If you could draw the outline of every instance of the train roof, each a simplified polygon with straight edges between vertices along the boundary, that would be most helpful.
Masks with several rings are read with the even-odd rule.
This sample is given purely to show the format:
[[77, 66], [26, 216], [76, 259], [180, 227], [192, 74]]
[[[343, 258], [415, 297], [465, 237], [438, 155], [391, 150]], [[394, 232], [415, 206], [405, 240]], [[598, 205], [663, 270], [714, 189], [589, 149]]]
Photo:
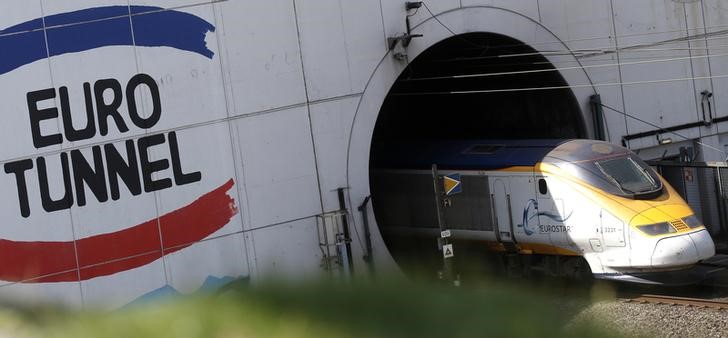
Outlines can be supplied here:
[[429, 169], [434, 163], [441, 169], [491, 170], [517, 166], [533, 166], [542, 160], [547, 154], [560, 145], [571, 140], [565, 139], [497, 140], [437, 141], [415, 141], [399, 142], [380, 146], [376, 148], [375, 169]]

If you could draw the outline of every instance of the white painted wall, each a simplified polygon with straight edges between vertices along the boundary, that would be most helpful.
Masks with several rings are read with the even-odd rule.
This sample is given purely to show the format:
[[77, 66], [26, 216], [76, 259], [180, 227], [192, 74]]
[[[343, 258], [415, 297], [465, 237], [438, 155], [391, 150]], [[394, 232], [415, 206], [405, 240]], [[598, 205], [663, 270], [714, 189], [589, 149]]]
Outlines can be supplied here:
[[[364, 274], [362, 219], [356, 208], [370, 193], [368, 180], [369, 150], [373, 128], [384, 98], [407, 63], [394, 59], [387, 50], [386, 38], [404, 33], [405, 1], [291, 0], [252, 1], [90, 0], [69, 2], [7, 0], [0, 7], [0, 30], [35, 19], [81, 10], [109, 6], [156, 6], [165, 10], [142, 15], [162, 15], [170, 10], [190, 14], [216, 27], [203, 37], [212, 57], [163, 46], [107, 46], [40, 59], [0, 75], [0, 92], [5, 120], [0, 124], [1, 164], [42, 156], [48, 159], [52, 196], [59, 197], [63, 190], [59, 153], [80, 149], [90, 159], [93, 145], [113, 144], [122, 149], [125, 141], [177, 131], [183, 170], [202, 172], [199, 182], [134, 196], [123, 187], [120, 201], [97, 202], [87, 188], [88, 205], [55, 212], [44, 212], [40, 202], [38, 178], [33, 168], [27, 175], [31, 217], [20, 216], [16, 180], [12, 174], [0, 174], [0, 214], [3, 220], [0, 239], [15, 242], [79, 242], [84, 239], [120, 231], [176, 211], [232, 179], [236, 185], [228, 193], [239, 211], [226, 225], [192, 245], [144, 265], [106, 276], [54, 283], [34, 283], [39, 276], [27, 271], [22, 278], [0, 282], [0, 296], [50, 300], [76, 305], [104, 303], [114, 308], [165, 286], [185, 293], [198, 289], [208, 277], [263, 279], [266, 275], [313, 276], [320, 274], [321, 255], [316, 234], [316, 215], [339, 208], [335, 189], [346, 186], [353, 230], [353, 246], [356, 272]], [[583, 64], [588, 69], [565, 70], [561, 73], [570, 85], [591, 85], [573, 90], [591, 128], [588, 96], [599, 92], [604, 103], [662, 128], [697, 121], [701, 118], [699, 91], [713, 91], [714, 116], [724, 116], [726, 78], [615, 86], [614, 83], [728, 75], [727, 41], [724, 34], [652, 47], [650, 52], [622, 48], [728, 29], [728, 7], [719, 0], [705, 0], [687, 4], [666, 0], [633, 1], [623, 0], [526, 0], [510, 1], [488, 0], [426, 1], [438, 19], [456, 33], [495, 32], [524, 41], [539, 51], [618, 50], [597, 56], [547, 56], [558, 68]], [[112, 78], [124, 84], [136, 74], [147, 73], [158, 83], [162, 110], [160, 122], [148, 130], [129, 124], [126, 96], [119, 111], [130, 126], [128, 133], [111, 128], [110, 134], [37, 149], [33, 146], [26, 93], [67, 85], [73, 117], [80, 127], [85, 117], [83, 83]], [[413, 41], [407, 51], [410, 60], [451, 34], [422, 7], [412, 18], [414, 33], [425, 35]], [[609, 140], [618, 144], [624, 135], [656, 128], [605, 109]], [[54, 47], [53, 31], [63, 27], [0, 33], [0, 45], [17, 35], [38, 34], [33, 48]], [[718, 134], [728, 127], [723, 123], [678, 132], [723, 149]], [[99, 17], [93, 22], [73, 22], [68, 25], [98, 30], [98, 22], [127, 22], [130, 40], [145, 34], [135, 30], [136, 15]], [[384, 270], [396, 267], [379, 235], [369, 209], [377, 268]], [[65, 252], [77, 260], [69, 269], [43, 270], [52, 276], [74, 273], [86, 253], [72, 246]], [[142, 116], [150, 117], [153, 105], [149, 91], [143, 90], [134, 93]], [[63, 130], [62, 118], [43, 120], [41, 130], [46, 136]], [[171, 158], [169, 147], [155, 146], [149, 155], [153, 161]], [[656, 138], [630, 141], [633, 149], [655, 147]], [[703, 151], [706, 161], [725, 158], [718, 152]], [[630, 64], [640, 60], [682, 58], [669, 62]], [[172, 169], [163, 169], [153, 175], [157, 179], [173, 176]], [[62, 105], [58, 98], [43, 102], [39, 109]], [[0, 261], [17, 260], [12, 252], [0, 252]], [[161, 244], [165, 234], [160, 226]], [[162, 245], [155, 250], [167, 253]]]

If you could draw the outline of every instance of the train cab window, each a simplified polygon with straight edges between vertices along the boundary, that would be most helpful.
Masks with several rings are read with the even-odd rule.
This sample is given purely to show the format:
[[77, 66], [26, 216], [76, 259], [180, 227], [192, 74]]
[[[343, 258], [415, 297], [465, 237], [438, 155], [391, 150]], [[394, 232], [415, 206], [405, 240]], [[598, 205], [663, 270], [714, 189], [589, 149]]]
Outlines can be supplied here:
[[652, 191], [659, 187], [656, 179], [651, 176], [646, 166], [641, 166], [634, 161], [631, 157], [620, 157], [622, 158], [606, 159], [595, 163], [605, 176], [623, 191], [630, 194], [642, 193]]
[[660, 195], [663, 190], [663, 185], [658, 175], [636, 155], [627, 149], [600, 142], [587, 140], [575, 140], [562, 144], [547, 155], [544, 161], [556, 165], [567, 173], [580, 179], [586, 183], [611, 194], [633, 199], [650, 199]]
[[544, 180], [546, 179], [539, 179], [538, 184], [540, 194], [545, 195], [548, 193], [548, 189], [547, 182]]

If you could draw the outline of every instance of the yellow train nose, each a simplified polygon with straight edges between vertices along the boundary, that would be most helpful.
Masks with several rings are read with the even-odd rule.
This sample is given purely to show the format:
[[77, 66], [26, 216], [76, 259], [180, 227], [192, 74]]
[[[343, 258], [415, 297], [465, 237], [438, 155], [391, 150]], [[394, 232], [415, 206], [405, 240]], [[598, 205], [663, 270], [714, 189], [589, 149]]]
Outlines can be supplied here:
[[687, 204], [666, 204], [654, 206], [645, 210], [633, 217], [630, 223], [631, 226], [636, 227], [666, 223], [674, 230], [669, 232], [687, 232], [691, 230], [682, 219], [693, 214], [693, 212]]

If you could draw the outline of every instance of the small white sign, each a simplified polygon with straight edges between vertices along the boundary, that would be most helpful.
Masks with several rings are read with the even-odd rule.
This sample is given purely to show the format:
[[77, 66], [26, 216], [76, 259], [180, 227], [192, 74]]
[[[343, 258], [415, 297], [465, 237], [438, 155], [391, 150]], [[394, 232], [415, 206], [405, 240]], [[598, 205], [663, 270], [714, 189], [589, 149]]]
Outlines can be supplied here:
[[441, 237], [443, 238], [447, 238], [451, 237], [451, 231], [449, 230], [445, 230], [441, 232]]
[[448, 244], [443, 246], [443, 252], [444, 258], [450, 258], [454, 256], [453, 244]]

